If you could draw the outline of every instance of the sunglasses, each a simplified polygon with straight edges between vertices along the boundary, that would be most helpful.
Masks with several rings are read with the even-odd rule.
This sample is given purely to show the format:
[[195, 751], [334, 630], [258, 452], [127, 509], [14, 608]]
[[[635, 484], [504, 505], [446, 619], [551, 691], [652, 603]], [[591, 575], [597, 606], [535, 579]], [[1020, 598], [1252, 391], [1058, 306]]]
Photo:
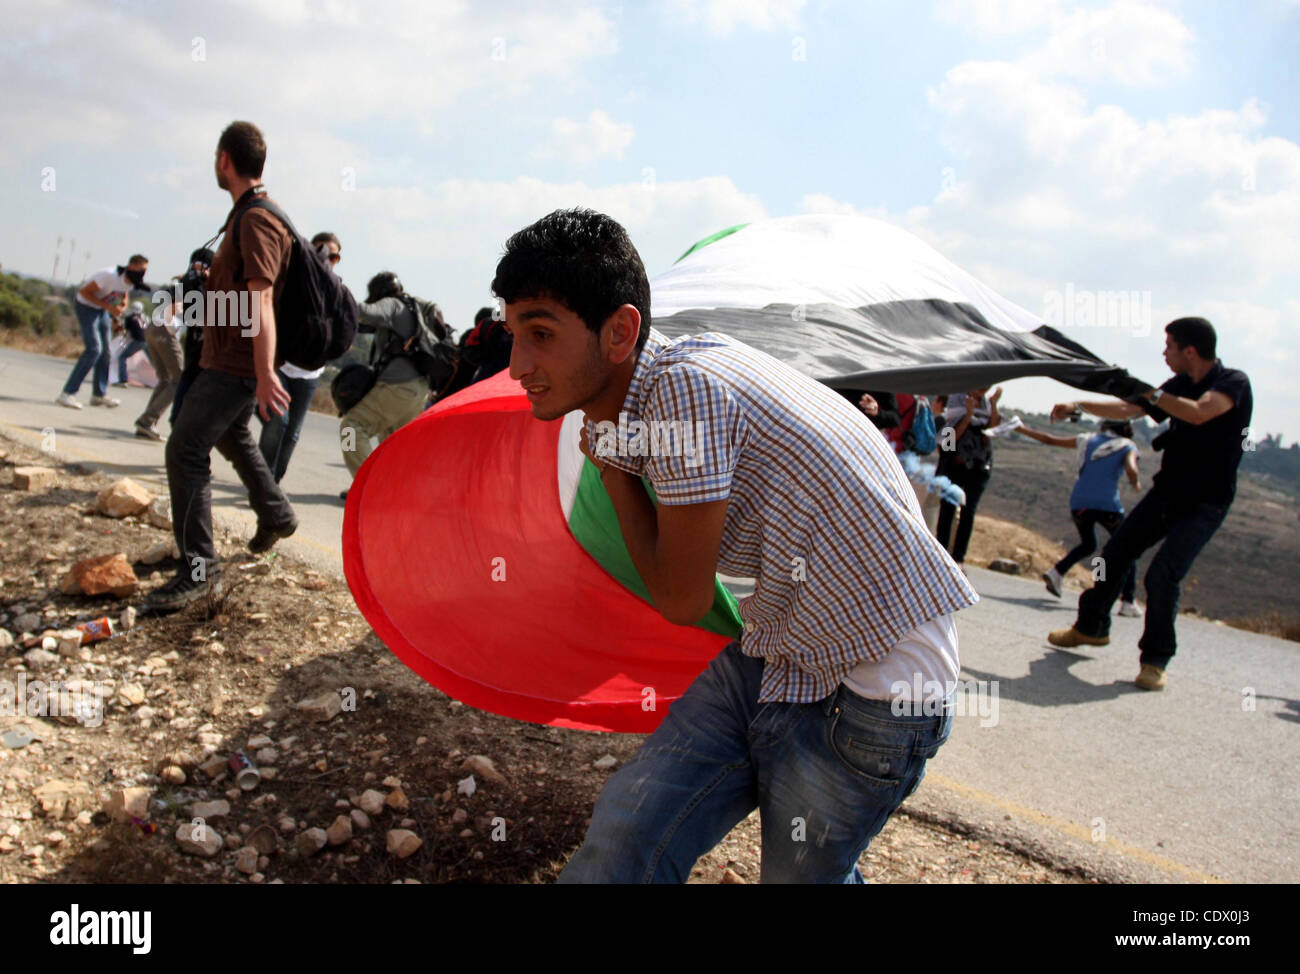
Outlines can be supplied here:
[[341, 255], [337, 253], [330, 253], [326, 255], [326, 259], [332, 264], [338, 263], [341, 259]]

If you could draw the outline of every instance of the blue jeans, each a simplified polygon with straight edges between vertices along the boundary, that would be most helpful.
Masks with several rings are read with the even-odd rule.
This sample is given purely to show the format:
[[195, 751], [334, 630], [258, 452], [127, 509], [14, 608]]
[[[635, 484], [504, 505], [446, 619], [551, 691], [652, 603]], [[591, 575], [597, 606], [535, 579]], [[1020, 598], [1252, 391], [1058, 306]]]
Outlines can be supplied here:
[[275, 415], [268, 421], [263, 421], [259, 442], [259, 448], [277, 484], [281, 481], [296, 445], [318, 383], [318, 379], [291, 378], [280, 371], [279, 378], [292, 399], [285, 414]]
[[856, 861], [890, 816], [923, 779], [925, 763], [947, 739], [951, 726], [951, 698], [936, 716], [895, 716], [889, 701], [867, 700], [842, 686], [823, 701], [811, 703], [757, 702], [764, 660], [744, 655], [735, 641], [726, 647], [671, 707], [662, 724], [628, 764], [611, 777], [597, 801], [587, 836], [558, 879], [562, 883], [668, 883], [685, 881], [695, 863], [756, 807], [761, 811], [763, 883], [862, 883]]
[[93, 366], [92, 388], [95, 396], [105, 396], [108, 386], [110, 359], [111, 317], [107, 311], [85, 305], [78, 301], [73, 301], [82, 337], [86, 347], [74, 366], [62, 392], [74, 397]]
[[119, 357], [118, 364], [118, 381], [124, 383], [128, 381], [127, 370], [127, 361], [130, 357], [138, 352], [147, 348], [147, 342], [143, 339], [129, 339], [128, 343], [124, 348]]
[[1147, 597], [1144, 631], [1139, 643], [1141, 662], [1165, 668], [1176, 652], [1175, 622], [1183, 577], [1226, 516], [1229, 505], [1179, 503], [1155, 487], [1146, 494], [1111, 537], [1100, 553], [1106, 576], [1081, 595], [1075, 629], [1084, 634], [1101, 637], [1109, 635], [1110, 612], [1128, 568], [1149, 548], [1164, 539], [1144, 578]]

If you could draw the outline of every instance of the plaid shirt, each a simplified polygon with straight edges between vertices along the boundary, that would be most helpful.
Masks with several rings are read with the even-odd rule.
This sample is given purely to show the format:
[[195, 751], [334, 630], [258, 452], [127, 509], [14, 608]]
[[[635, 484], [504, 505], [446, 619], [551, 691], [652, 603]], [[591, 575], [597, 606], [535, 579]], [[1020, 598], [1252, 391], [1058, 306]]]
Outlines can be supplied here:
[[[743, 653], [766, 659], [759, 701], [812, 702], [826, 698], [859, 662], [881, 660], [905, 633], [934, 618], [976, 603], [979, 597], [927, 528], [914, 492], [884, 435], [838, 393], [761, 352], [716, 332], [670, 341], [653, 328], [634, 369], [615, 440], [606, 427], [606, 442], [617, 449], [607, 462], [651, 481], [662, 504], [678, 505], [729, 499], [719, 558], [722, 573], [756, 579], [753, 595], [741, 601]], [[589, 426], [590, 443], [599, 443], [601, 432]]]

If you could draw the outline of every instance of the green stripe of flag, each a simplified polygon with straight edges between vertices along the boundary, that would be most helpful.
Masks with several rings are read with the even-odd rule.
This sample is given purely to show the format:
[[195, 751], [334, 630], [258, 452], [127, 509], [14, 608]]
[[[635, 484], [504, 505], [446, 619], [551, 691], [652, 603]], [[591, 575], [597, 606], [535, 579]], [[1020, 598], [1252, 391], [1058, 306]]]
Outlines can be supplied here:
[[693, 245], [673, 263], [676, 263], [698, 250], [716, 241], [732, 234], [740, 230], [749, 225], [748, 223], [742, 223], [717, 232], [697, 242]]
[[[601, 482], [597, 467], [585, 458], [569, 522], [570, 529], [578, 542], [606, 571], [626, 588], [647, 602], [652, 602], [648, 590], [636, 569], [625, 544], [613, 505]], [[715, 592], [713, 608], [694, 625], [733, 639], [739, 636], [742, 626], [737, 602], [730, 592], [715, 577]], [[656, 500], [654, 490], [648, 482], [644, 481], [652, 500]]]

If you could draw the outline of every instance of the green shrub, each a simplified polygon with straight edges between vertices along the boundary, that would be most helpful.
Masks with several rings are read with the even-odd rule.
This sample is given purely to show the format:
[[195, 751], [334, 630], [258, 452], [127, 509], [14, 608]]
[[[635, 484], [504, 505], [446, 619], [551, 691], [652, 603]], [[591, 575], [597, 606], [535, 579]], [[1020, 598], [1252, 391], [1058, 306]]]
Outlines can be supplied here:
[[37, 308], [24, 299], [11, 288], [0, 289], [0, 327], [8, 329], [35, 328], [40, 319], [40, 314]]

